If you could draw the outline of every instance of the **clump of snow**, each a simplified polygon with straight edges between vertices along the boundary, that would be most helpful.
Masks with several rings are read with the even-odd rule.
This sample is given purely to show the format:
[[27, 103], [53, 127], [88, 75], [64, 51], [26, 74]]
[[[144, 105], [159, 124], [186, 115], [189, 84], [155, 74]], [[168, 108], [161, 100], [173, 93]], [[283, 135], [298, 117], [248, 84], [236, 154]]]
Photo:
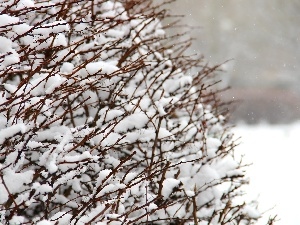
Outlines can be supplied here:
[[173, 189], [179, 185], [180, 181], [173, 178], [168, 178], [163, 181], [162, 195], [164, 198], [165, 199], [169, 198], [169, 197], [173, 191]]
[[[0, 58], [4, 58], [1, 60], [0, 69], [2, 70], [9, 66], [17, 63], [20, 61], [19, 56], [19, 55], [13, 47], [12, 44], [11, 40], [5, 37], [0, 37], [0, 44], [1, 42], [0, 51]], [[0, 19], [1, 21], [1, 17]]]
[[67, 73], [68, 74], [72, 72], [74, 68], [74, 65], [73, 64], [68, 62], [64, 62], [61, 67], [61, 72], [63, 73]]
[[30, 184], [32, 180], [34, 172], [35, 171], [30, 170], [21, 173], [17, 173], [14, 171], [10, 169], [6, 169], [4, 172], [3, 176], [3, 180], [0, 184], [0, 204], [4, 204], [7, 200], [9, 196], [7, 192], [7, 188], [11, 194], [14, 194], [23, 191], [26, 187], [25, 183], [26, 184]]
[[5, 140], [18, 134], [19, 132], [24, 133], [27, 129], [26, 125], [22, 123], [18, 123], [20, 124], [16, 124], [9, 127], [3, 128], [0, 130], [0, 144], [3, 144]]
[[131, 130], [135, 128], [140, 129], [144, 127], [148, 122], [149, 119], [148, 119], [147, 115], [146, 115], [142, 113], [135, 113], [137, 114], [133, 114], [126, 117], [117, 124], [114, 129], [117, 132], [126, 132]]
[[5, 14], [1, 14], [0, 17], [0, 28], [1, 26], [3, 30], [6, 27], [4, 26], [16, 24], [20, 21], [19, 18]]
[[19, 10], [26, 8], [34, 7], [34, 2], [31, 0], [20, 0], [17, 5], [16, 9]]
[[40, 221], [36, 224], [39, 225], [52, 225], [52, 223], [48, 220], [43, 220], [41, 221]]
[[209, 158], [212, 158], [216, 156], [217, 151], [221, 145], [223, 143], [218, 139], [214, 138], [210, 137], [211, 138], [207, 138], [206, 142], [207, 148], [207, 154]]
[[13, 218], [8, 222], [11, 224], [20, 224], [24, 223], [25, 219], [23, 216], [13, 216]]
[[90, 63], [86, 65], [86, 68], [87, 74], [92, 75], [93, 75], [99, 72], [99, 73], [110, 74], [115, 73], [113, 72], [118, 71], [118, 68], [111, 63], [107, 62], [100, 61], [98, 62]]
[[45, 93], [47, 94], [54, 93], [52, 92], [56, 89], [55, 88], [62, 86], [60, 85], [63, 84], [66, 80], [66, 78], [64, 78], [61, 76], [57, 74], [48, 78], [46, 83], [45, 86]]

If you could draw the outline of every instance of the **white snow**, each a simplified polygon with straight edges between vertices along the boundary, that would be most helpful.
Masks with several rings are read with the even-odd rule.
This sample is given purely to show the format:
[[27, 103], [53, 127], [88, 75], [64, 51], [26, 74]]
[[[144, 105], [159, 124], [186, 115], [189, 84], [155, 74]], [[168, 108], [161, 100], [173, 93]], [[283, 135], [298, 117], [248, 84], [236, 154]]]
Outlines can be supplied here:
[[109, 175], [112, 171], [108, 169], [107, 169], [100, 171], [98, 175], [97, 182], [97, 186], [100, 186], [105, 179], [106, 183], [109, 183], [112, 178], [113, 177], [108, 177]]
[[3, 144], [6, 138], [12, 137], [18, 133], [20, 132], [23, 133], [26, 131], [27, 127], [22, 123], [18, 124], [16, 124], [6, 128], [1, 129], [0, 132], [0, 144]]
[[62, 83], [66, 81], [66, 79], [57, 74], [55, 75], [50, 77], [47, 81], [45, 85], [45, 93], [48, 94], [52, 93], [55, 89], [55, 88], [59, 87]]
[[174, 188], [179, 185], [180, 181], [176, 179], [172, 178], [168, 178], [163, 181], [163, 183], [162, 194], [165, 200], [166, 199], [167, 199], [173, 191]]
[[131, 129], [136, 128], [140, 129], [144, 127], [148, 122], [149, 119], [148, 118], [145, 114], [141, 113], [134, 113], [136, 114], [129, 115], [129, 116], [125, 118], [121, 121], [115, 126], [115, 131], [118, 132], [127, 132]]
[[64, 34], [60, 33], [56, 35], [54, 41], [54, 45], [52, 46], [67, 46], [67, 40]]
[[158, 134], [158, 138], [161, 139], [168, 137], [171, 137], [172, 135], [172, 133], [165, 128], [160, 128]]
[[24, 221], [24, 217], [22, 216], [13, 216], [13, 217], [9, 222], [9, 224], [17, 224], [15, 225], [19, 224], [22, 224]]
[[4, 53], [10, 51], [12, 46], [12, 41], [9, 39], [5, 37], [1, 37], [0, 35], [0, 43], [1, 41], [0, 49], [0, 53]]
[[105, 114], [105, 121], [109, 121], [115, 119], [120, 116], [124, 114], [124, 112], [120, 110], [108, 110], [108, 107], [107, 110]]
[[[19, 18], [10, 16], [6, 14], [2, 14], [1, 16], [0, 14], [0, 27], [3, 27], [9, 24], [15, 24], [19, 22]], [[1, 28], [0, 30], [1, 32]]]
[[[5, 37], [1, 37], [0, 35], [0, 44], [1, 42], [0, 49], [0, 57], [3, 57], [4, 55], [4, 58], [0, 65], [0, 69], [5, 69], [5, 67], [19, 62], [19, 56], [15, 49], [12, 48], [13, 44], [11, 40]], [[0, 19], [1, 21], [1, 17]]]
[[220, 140], [216, 138], [209, 137], [209, 139], [208, 137], [206, 141], [207, 149], [207, 154], [209, 158], [212, 158], [216, 156], [216, 152], [221, 145], [222, 144]]
[[268, 125], [264, 124], [249, 126], [251, 125], [238, 125], [234, 130], [236, 137], [242, 136], [242, 143], [237, 148], [236, 152], [240, 152], [240, 154], [245, 154], [245, 162], [249, 163], [253, 162], [253, 165], [247, 168], [247, 174], [250, 178], [250, 185], [244, 189], [247, 192], [249, 199], [258, 198], [259, 208], [262, 212], [275, 207], [271, 211], [266, 213], [261, 221], [258, 225], [266, 224], [269, 216], [278, 214], [279, 221], [275, 225], [300, 225], [300, 219], [299, 215], [300, 187], [299, 177], [300, 165], [299, 161], [300, 157], [299, 141], [300, 127], [300, 121], [290, 125]]
[[17, 5], [17, 8], [15, 9], [20, 10], [26, 8], [34, 7], [34, 2], [30, 0], [20, 0]]
[[124, 183], [127, 184], [131, 181], [136, 178], [137, 174], [133, 172], [130, 172], [125, 175]]
[[[33, 177], [34, 171], [30, 170], [22, 173], [16, 173], [12, 170], [10, 169], [6, 169], [4, 173], [3, 178], [4, 181], [6, 186], [10, 192], [12, 194], [13, 194], [25, 188], [25, 185], [23, 184], [27, 184], [31, 182]], [[0, 186], [0, 204], [2, 204], [7, 201], [8, 197], [8, 195], [5, 187], [3, 183], [1, 181]]]
[[38, 221], [37, 225], [51, 225], [53, 224], [49, 221], [47, 220], [43, 220], [39, 222]]
[[66, 156], [64, 157], [65, 161], [70, 163], [74, 162], [78, 162], [88, 159], [93, 158], [89, 151], [86, 151], [81, 154], [70, 156]]
[[86, 65], [86, 69], [88, 73], [88, 74], [92, 75], [98, 73], [96, 72], [100, 72], [102, 74], [109, 74], [113, 73], [118, 70], [118, 67], [114, 66], [113, 64], [109, 62], [100, 61], [98, 62], [89, 63]]
[[42, 184], [41, 186], [41, 184], [37, 182], [32, 185], [32, 186], [37, 192], [42, 194], [50, 192], [54, 191], [53, 190], [53, 188], [48, 184]]
[[61, 69], [60, 69], [62, 73], [67, 73], [67, 74], [72, 72], [74, 68], [74, 65], [73, 64], [68, 62], [64, 62], [61, 67]]

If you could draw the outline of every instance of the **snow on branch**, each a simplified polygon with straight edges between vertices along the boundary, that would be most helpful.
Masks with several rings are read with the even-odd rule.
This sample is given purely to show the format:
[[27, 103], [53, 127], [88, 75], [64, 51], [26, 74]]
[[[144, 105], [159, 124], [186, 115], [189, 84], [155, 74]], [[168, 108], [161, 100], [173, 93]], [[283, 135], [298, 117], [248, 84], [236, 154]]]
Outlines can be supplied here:
[[202, 58], [192, 58], [183, 53], [189, 44], [178, 41], [177, 36], [169, 36], [160, 23], [167, 15], [163, 7], [149, 1], [105, 1], [101, 0], [87, 1], [39, 1], [26, 0], [14, 1], [0, 0], [0, 83], [0, 224], [208, 224], [248, 224], [259, 217], [259, 213], [249, 204], [241, 201], [240, 187], [247, 182], [242, 165], [233, 158], [234, 143], [217, 96], [217, 91], [213, 89], [216, 67], [211, 68], [202, 63]]

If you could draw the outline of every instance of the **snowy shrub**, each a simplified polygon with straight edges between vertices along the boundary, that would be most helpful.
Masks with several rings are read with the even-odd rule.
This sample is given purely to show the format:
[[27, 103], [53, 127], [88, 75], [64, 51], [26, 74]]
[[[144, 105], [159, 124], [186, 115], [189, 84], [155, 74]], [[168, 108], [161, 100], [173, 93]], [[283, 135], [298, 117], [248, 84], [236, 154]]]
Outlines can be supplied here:
[[64, 1], [0, 0], [0, 82], [0, 224], [99, 224], [250, 224], [258, 218], [259, 214], [251, 204], [242, 202], [240, 187], [246, 183], [243, 165], [233, 157], [234, 143], [218, 100], [213, 90], [215, 67], [211, 68], [204, 64], [201, 58], [196, 59], [183, 54], [189, 43], [179, 42], [176, 36], [168, 37], [160, 21], [166, 17], [166, 11], [149, 1], [95, 0], [91, 1], [71, 0]]

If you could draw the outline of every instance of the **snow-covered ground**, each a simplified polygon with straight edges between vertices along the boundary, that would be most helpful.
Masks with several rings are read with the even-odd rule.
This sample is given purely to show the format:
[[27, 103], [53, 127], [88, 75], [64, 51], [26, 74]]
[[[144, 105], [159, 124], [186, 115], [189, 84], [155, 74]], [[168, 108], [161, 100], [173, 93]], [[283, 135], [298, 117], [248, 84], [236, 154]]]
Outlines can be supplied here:
[[248, 174], [250, 178], [250, 184], [246, 189], [248, 195], [252, 197], [258, 197], [261, 210], [267, 210], [274, 207], [271, 212], [267, 212], [260, 224], [265, 224], [270, 214], [277, 214], [280, 219], [276, 224], [279, 225], [300, 225], [300, 219], [299, 212], [300, 206], [300, 121], [289, 125], [269, 125], [265, 124], [255, 125], [238, 125], [234, 130], [235, 134], [242, 137], [241, 142], [236, 151], [245, 155], [245, 162], [253, 162], [252, 166], [248, 168]]

